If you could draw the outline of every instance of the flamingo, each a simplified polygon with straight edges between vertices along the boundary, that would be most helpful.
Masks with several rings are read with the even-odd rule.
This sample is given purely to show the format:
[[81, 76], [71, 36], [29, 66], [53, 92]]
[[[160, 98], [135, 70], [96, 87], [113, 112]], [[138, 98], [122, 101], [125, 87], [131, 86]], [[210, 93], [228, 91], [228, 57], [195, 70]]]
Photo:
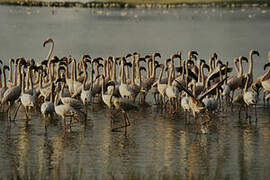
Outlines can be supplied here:
[[4, 65], [5, 66], [2, 66], [3, 81], [3, 87], [0, 88], [0, 100], [3, 98], [4, 94], [8, 88], [7, 89], [6, 75], [5, 71], [6, 69], [10, 70], [8, 66]]
[[[172, 80], [173, 66], [171, 66], [170, 75], [169, 74], [168, 84], [166, 90], [166, 94], [170, 102], [170, 104], [172, 107], [174, 103], [175, 108], [174, 106], [174, 112], [172, 113], [175, 113], [177, 111], [178, 107], [177, 98], [178, 100], [179, 91], [177, 87], [172, 85]], [[170, 108], [170, 112], [172, 112], [171, 110], [171, 106]]]
[[[10, 103], [7, 110], [8, 115], [9, 117], [9, 112], [11, 107], [16, 100], [20, 97], [22, 88], [22, 77], [21, 73], [20, 73], [19, 74], [19, 85], [15, 86], [12, 87], [6, 90], [1, 101], [2, 104], [4, 104], [8, 102]], [[21, 72], [21, 65], [26, 65], [26, 62], [24, 58], [19, 58], [18, 61], [19, 67], [18, 65], [19, 69], [19, 73], [20, 72]]]
[[124, 59], [122, 56], [121, 61], [121, 72], [122, 70], [121, 78], [121, 82], [119, 88], [119, 92], [122, 98], [128, 97], [132, 97], [133, 95], [132, 88], [126, 83], [125, 82], [124, 73], [125, 75], [124, 63]]
[[258, 99], [258, 95], [252, 91], [248, 91], [248, 85], [250, 81], [248, 80], [252, 77], [248, 75], [247, 74], [246, 79], [243, 95], [243, 99], [246, 105], [246, 117], [248, 117], [248, 113], [247, 108], [252, 105], [255, 105], [255, 114], [256, 112], [256, 106]]

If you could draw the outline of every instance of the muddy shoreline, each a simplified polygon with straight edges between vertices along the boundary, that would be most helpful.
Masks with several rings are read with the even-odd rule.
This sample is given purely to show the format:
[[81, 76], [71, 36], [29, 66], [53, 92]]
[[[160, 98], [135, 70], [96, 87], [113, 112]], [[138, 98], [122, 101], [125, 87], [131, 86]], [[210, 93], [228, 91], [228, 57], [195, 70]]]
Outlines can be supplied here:
[[236, 8], [249, 7], [253, 8], [260, 7], [269, 7], [270, 5], [270, 1], [236, 1], [216, 2], [203, 2], [181, 3], [146, 3], [148, 4], [142, 3], [137, 3], [115, 2], [74, 2], [55, 2], [33, 1], [15, 1], [11, 0], [11, 1], [0, 0], [0, 5], [24, 6], [37, 7], [64, 7], [68, 8], [70, 7], [93, 8]]

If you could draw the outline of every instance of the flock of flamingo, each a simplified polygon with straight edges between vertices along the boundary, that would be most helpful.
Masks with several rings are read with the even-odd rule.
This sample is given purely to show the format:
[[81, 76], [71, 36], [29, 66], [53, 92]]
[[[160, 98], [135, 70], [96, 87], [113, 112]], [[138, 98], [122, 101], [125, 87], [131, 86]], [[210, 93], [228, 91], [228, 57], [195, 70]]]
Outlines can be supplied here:
[[[153, 104], [170, 114], [174, 114], [180, 111], [181, 106], [186, 116], [189, 117], [191, 111], [194, 117], [194, 122], [197, 122], [197, 116], [206, 115], [217, 112], [223, 104], [240, 103], [242, 107], [246, 107], [246, 117], [248, 117], [248, 111], [250, 106], [254, 106], [256, 113], [256, 106], [260, 90], [264, 89], [264, 92], [270, 92], [270, 51], [268, 55], [269, 62], [263, 68], [268, 71], [254, 82], [253, 77], [253, 61], [254, 55], [260, 56], [258, 51], [252, 50], [249, 53], [249, 58], [242, 56], [234, 59], [234, 67], [237, 74], [231, 75], [233, 68], [228, 67], [228, 62], [222, 62], [215, 53], [210, 57], [208, 62], [203, 59], [198, 59], [198, 53], [195, 51], [189, 51], [187, 58], [183, 60], [181, 51], [174, 54], [160, 63], [161, 54], [155, 53], [143, 57], [137, 52], [120, 57], [115, 57], [111, 56], [106, 59], [100, 57], [92, 58], [88, 55], [84, 55], [78, 62], [73, 57], [65, 57], [59, 58], [52, 55], [54, 47], [54, 41], [50, 38], [44, 42], [43, 47], [47, 44], [51, 44], [50, 50], [46, 59], [37, 63], [32, 59], [26, 60], [22, 57], [9, 60], [9, 65], [2, 65], [0, 83], [1, 87], [0, 94], [2, 109], [6, 109], [8, 116], [8, 122], [15, 121], [17, 113], [20, 107], [24, 108], [27, 122], [31, 118], [28, 110], [38, 107], [44, 118], [52, 120], [61, 119], [63, 120], [64, 129], [71, 128], [72, 125], [81, 121], [87, 114], [87, 107], [94, 103], [103, 103], [110, 111], [113, 117], [120, 112], [123, 116], [123, 120], [115, 126], [112, 119], [112, 131], [122, 128], [127, 128], [131, 124], [128, 117], [128, 112], [137, 109], [146, 104], [146, 96], [149, 94], [153, 95]], [[249, 67], [248, 72], [244, 73], [243, 63], [249, 63]], [[234, 91], [240, 91], [236, 97], [234, 97]], [[270, 99], [270, 93], [263, 98]], [[188, 118], [185, 119], [186, 123], [191, 123]], [[161, 68], [158, 76], [157, 72], [157, 68]], [[8, 71], [8, 80], [5, 72]], [[159, 61], [155, 60], [159, 57]], [[13, 109], [14, 113], [10, 113]], [[70, 117], [70, 121], [66, 120]]]

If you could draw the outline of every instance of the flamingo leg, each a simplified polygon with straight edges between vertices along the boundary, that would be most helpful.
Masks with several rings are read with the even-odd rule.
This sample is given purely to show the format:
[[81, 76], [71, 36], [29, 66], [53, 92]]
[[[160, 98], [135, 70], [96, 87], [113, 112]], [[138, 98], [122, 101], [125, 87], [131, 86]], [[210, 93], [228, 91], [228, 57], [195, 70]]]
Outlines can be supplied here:
[[255, 105], [255, 109], [254, 107], [255, 113], [255, 119], [257, 123], [257, 112], [256, 103]]
[[125, 117], [127, 124], [127, 126], [130, 126], [130, 122], [127, 114], [125, 111], [124, 115], [125, 113]]
[[122, 128], [125, 128], [125, 132], [126, 131], [126, 127], [130, 126], [130, 123], [128, 119], [127, 115], [125, 111], [122, 111], [123, 118], [124, 124], [123, 124], [120, 126], [112, 128], [112, 131], [115, 131]]
[[65, 114], [63, 118], [64, 122], [64, 127], [66, 130], [66, 116]]
[[234, 90], [232, 91], [231, 102], [233, 101], [234, 94]]
[[25, 112], [27, 120], [29, 120], [28, 110], [26, 106], [25, 108]]
[[15, 121], [18, 111], [21, 105], [21, 101], [20, 103], [15, 111], [15, 115], [14, 116], [13, 121]]
[[265, 93], [267, 92], [264, 92], [263, 95], [263, 100], [264, 106], [264, 108], [266, 103], [265, 102]]

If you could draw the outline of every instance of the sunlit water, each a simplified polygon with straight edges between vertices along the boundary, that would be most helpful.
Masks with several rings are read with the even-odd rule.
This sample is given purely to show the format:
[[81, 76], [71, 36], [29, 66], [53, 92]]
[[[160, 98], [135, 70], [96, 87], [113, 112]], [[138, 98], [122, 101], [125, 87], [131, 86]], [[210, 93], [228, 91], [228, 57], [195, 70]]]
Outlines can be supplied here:
[[[225, 108], [220, 112], [212, 116], [208, 134], [200, 134], [201, 130], [194, 125], [185, 125], [182, 109], [174, 117], [160, 111], [156, 106], [140, 108], [139, 112], [130, 112], [129, 117], [132, 124], [127, 130], [127, 136], [124, 131], [116, 132], [111, 132], [110, 118], [109, 111], [101, 105], [90, 105], [86, 122], [72, 126], [72, 132], [63, 132], [62, 121], [50, 122], [45, 133], [45, 122], [37, 111], [31, 111], [31, 120], [27, 126], [23, 107], [19, 112], [16, 122], [9, 125], [6, 120], [6, 114], [2, 113], [0, 124], [0, 179], [10, 179], [19, 177], [23, 179], [103, 179], [151, 178], [210, 179], [267, 179], [270, 175], [270, 113], [268, 105], [263, 108], [262, 99], [257, 109], [257, 124], [254, 111], [250, 112], [251, 122], [245, 119], [245, 113], [238, 117], [238, 106]], [[231, 63], [232, 59], [241, 55], [248, 56], [249, 49], [257, 49], [260, 53], [260, 57], [255, 57], [255, 77], [263, 74], [263, 66], [267, 59], [267, 55], [270, 45], [270, 9], [264, 9], [164, 9], [155, 10], [147, 9], [124, 9], [120, 10], [98, 9], [58, 8], [33, 8], [0, 6], [0, 58], [6, 62], [11, 57], [32, 57], [37, 60], [46, 58], [48, 48], [42, 48], [42, 41], [51, 36], [55, 42], [55, 49], [54, 54], [60, 56], [71, 55], [78, 59], [83, 54], [89, 54], [93, 57], [98, 56], [106, 57], [110, 55], [119, 56], [132, 52], [137, 51], [144, 55], [156, 51], [161, 52], [163, 60], [175, 51], [182, 51], [185, 57], [188, 50], [194, 49], [198, 51], [201, 58], [208, 59], [212, 52], [217, 52], [221, 60], [227, 60]], [[152, 103], [151, 96], [147, 100]], [[121, 120], [120, 114], [117, 119]]]

